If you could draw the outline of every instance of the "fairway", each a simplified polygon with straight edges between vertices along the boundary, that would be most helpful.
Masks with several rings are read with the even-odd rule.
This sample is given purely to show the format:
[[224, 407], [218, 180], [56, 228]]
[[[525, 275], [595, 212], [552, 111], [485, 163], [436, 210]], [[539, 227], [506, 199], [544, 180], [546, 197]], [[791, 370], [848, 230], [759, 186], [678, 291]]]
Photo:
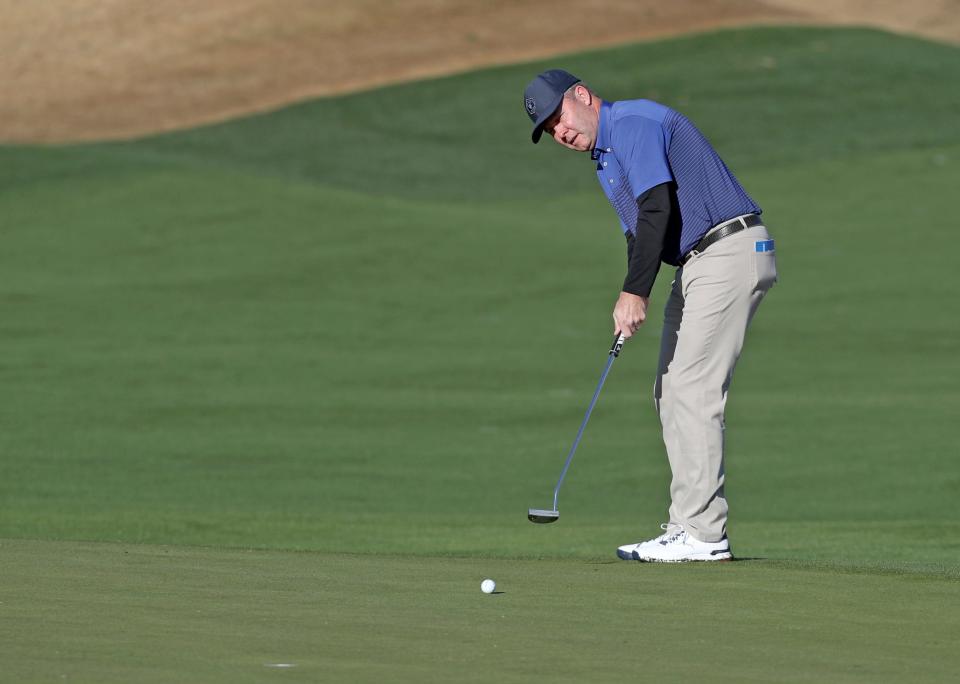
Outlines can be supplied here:
[[[691, 680], [754, 682], [952, 681], [960, 664], [960, 526], [956, 420], [960, 403], [953, 206], [960, 164], [960, 49], [874, 31], [766, 28], [715, 33], [582, 54], [309, 102], [261, 116], [131, 142], [57, 147], [0, 147], [3, 428], [0, 432], [0, 681], [528, 681]], [[669, 473], [651, 398], [662, 309], [672, 270], [661, 270], [648, 323], [615, 363], [560, 496], [562, 520], [548, 528], [529, 524], [526, 509], [549, 507], [554, 483], [610, 347], [610, 313], [624, 268], [623, 238], [586, 159], [548, 145], [532, 146], [519, 95], [531, 75], [548, 66], [567, 67], [608, 98], [649, 97], [675, 107], [697, 122], [764, 211], [777, 245], [780, 278], [752, 327], [727, 408], [727, 489], [734, 562], [708, 567], [658, 567], [614, 561], [616, 545], [653, 535], [666, 514]], [[485, 597], [478, 585], [487, 576], [504, 592]]]

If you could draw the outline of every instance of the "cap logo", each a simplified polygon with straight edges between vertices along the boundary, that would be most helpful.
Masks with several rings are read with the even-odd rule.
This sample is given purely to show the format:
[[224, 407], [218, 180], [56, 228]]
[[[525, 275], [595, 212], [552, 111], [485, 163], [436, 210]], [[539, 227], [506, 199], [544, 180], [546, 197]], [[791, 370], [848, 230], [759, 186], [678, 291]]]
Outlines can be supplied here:
[[526, 111], [530, 116], [534, 116], [536, 113], [536, 103], [533, 98], [527, 97], [524, 102]]

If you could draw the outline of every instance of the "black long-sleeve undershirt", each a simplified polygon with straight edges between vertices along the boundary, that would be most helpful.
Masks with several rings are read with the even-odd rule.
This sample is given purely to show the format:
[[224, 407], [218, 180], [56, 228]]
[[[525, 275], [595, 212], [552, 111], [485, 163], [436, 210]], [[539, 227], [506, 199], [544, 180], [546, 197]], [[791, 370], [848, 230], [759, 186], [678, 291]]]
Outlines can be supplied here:
[[628, 269], [622, 291], [645, 297], [649, 296], [660, 267], [661, 260], [672, 244], [679, 240], [679, 211], [677, 207], [675, 188], [671, 182], [655, 186], [637, 197], [638, 213], [637, 225], [634, 233], [627, 235]]

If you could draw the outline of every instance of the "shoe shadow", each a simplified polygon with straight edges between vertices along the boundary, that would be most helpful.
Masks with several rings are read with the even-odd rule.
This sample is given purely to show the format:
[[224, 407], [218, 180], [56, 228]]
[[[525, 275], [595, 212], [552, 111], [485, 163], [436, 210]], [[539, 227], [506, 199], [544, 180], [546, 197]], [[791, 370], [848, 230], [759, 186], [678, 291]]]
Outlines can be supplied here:
[[[617, 565], [625, 563], [636, 563], [636, 560], [629, 561], [622, 559], [617, 559], [615, 560], [589, 561], [584, 564], [589, 565]], [[750, 557], [736, 556], [723, 562], [753, 562], [769, 560], [768, 558], [762, 557]], [[661, 565], [657, 563], [644, 563], [647, 565]], [[695, 565], [702, 564], [700, 563], [688, 563]]]

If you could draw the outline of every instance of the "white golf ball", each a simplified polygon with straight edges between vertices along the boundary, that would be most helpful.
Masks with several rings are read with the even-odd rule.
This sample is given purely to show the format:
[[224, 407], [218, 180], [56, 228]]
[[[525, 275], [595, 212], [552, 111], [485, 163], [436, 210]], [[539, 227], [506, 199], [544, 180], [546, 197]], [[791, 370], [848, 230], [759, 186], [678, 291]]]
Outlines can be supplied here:
[[483, 593], [489, 594], [493, 593], [496, 588], [496, 584], [494, 580], [490, 579], [484, 579], [481, 583], [481, 589]]

